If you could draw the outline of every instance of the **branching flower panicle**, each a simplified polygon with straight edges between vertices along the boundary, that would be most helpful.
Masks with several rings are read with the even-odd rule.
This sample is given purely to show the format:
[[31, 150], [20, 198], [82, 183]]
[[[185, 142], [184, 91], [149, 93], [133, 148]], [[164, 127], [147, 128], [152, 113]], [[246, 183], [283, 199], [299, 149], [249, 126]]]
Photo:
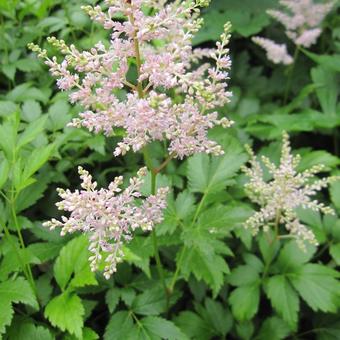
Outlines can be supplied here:
[[316, 42], [322, 31], [320, 26], [325, 17], [330, 11], [334, 5], [333, 1], [325, 3], [314, 3], [313, 0], [280, 0], [279, 3], [287, 10], [268, 10], [267, 13], [282, 24], [286, 30], [286, 34], [296, 45], [308, 48]]
[[261, 47], [266, 51], [267, 58], [276, 64], [280, 64], [281, 63], [287, 65], [293, 63], [293, 59], [289, 54], [287, 51], [287, 46], [284, 44], [278, 44], [271, 40], [266, 38], [260, 37], [252, 37], [252, 41]]
[[299, 221], [296, 211], [297, 207], [307, 208], [327, 214], [334, 213], [332, 209], [312, 198], [317, 192], [327, 187], [329, 183], [339, 179], [338, 177], [331, 177], [319, 179], [315, 179], [315, 175], [324, 169], [324, 165], [317, 165], [309, 169], [302, 172], [296, 171], [300, 161], [300, 155], [292, 156], [291, 151], [288, 134], [284, 133], [281, 157], [279, 166], [277, 166], [266, 157], [262, 156], [262, 161], [264, 165], [268, 170], [271, 176], [269, 182], [264, 179], [262, 167], [260, 163], [251, 149], [247, 147], [248, 152], [250, 156], [250, 167], [244, 167], [243, 170], [250, 180], [244, 187], [248, 196], [254, 203], [258, 204], [261, 208], [245, 222], [245, 227], [251, 229], [254, 235], [258, 233], [261, 227], [266, 232], [272, 226], [284, 225], [292, 237], [296, 239], [300, 247], [304, 250], [305, 242], [317, 244], [314, 233]]
[[[271, 9], [266, 12], [284, 26], [286, 35], [293, 41], [295, 45], [308, 48], [315, 43], [322, 32], [321, 24], [326, 15], [330, 12], [335, 2], [331, 1], [323, 4], [316, 4], [311, 0], [280, 0], [279, 2], [286, 10], [277, 10]], [[293, 59], [287, 51], [287, 44], [278, 44], [271, 40], [266, 38], [256, 36], [252, 38], [253, 41], [267, 51], [267, 58], [275, 63], [289, 64], [293, 63]]]
[[[217, 124], [227, 128], [233, 123], [226, 118], [219, 119], [215, 108], [223, 106], [230, 100], [231, 94], [227, 89], [228, 71], [231, 65], [228, 47], [230, 25], [226, 25], [220, 41], [214, 50], [192, 49], [192, 38], [202, 25], [202, 19], [199, 18], [200, 6], [205, 6], [210, 2], [205, 0], [167, 2], [163, 0], [116, 0], [106, 0], [109, 9], [104, 13], [100, 7], [83, 6], [83, 8], [93, 20], [112, 32], [109, 46], [99, 42], [88, 51], [81, 52], [73, 45], [67, 46], [64, 41], [52, 37], [47, 40], [64, 55], [64, 59], [59, 63], [56, 57], [48, 58], [46, 51], [31, 43], [30, 48], [44, 59], [61, 90], [71, 90], [69, 101], [80, 104], [85, 109], [70, 125], [76, 127], [84, 127], [96, 133], [102, 132], [107, 135], [113, 135], [115, 128], [123, 128], [126, 134], [115, 150], [114, 155], [123, 155], [131, 149], [136, 152], [152, 141], [169, 140], [168, 151], [175, 157], [182, 158], [198, 152], [203, 152], [219, 155], [223, 153], [222, 148], [207, 137], [208, 130]], [[126, 78], [133, 62], [137, 70], [137, 78], [134, 82]], [[125, 99], [118, 98], [117, 91], [122, 89], [126, 90]], [[213, 61], [213, 65], [207, 62], [198, 67], [197, 62], [204, 59]], [[117, 14], [125, 16], [125, 20], [115, 20]], [[176, 101], [169, 95], [176, 92]]]
[[146, 231], [152, 230], [154, 226], [162, 221], [162, 211], [166, 206], [166, 196], [169, 188], [159, 188], [156, 194], [143, 199], [140, 190], [147, 172], [146, 168], [139, 169], [137, 177], [131, 178], [128, 187], [124, 190], [120, 188], [123, 182], [123, 176], [116, 177], [107, 188], [97, 189], [97, 183], [92, 180], [92, 176], [80, 166], [78, 170], [82, 181], [81, 185], [82, 189], [72, 192], [68, 189], [58, 189], [58, 194], [63, 200], [57, 203], [58, 209], [70, 213], [70, 217], [62, 216], [61, 221], [54, 219], [43, 224], [52, 229], [61, 227], [61, 235], [81, 231], [89, 234], [90, 245], [89, 249], [92, 254], [89, 259], [92, 271], [96, 271], [101, 263], [105, 262], [104, 275], [107, 280], [116, 270], [116, 265], [124, 259], [123, 243], [132, 239], [134, 230], [139, 229]]

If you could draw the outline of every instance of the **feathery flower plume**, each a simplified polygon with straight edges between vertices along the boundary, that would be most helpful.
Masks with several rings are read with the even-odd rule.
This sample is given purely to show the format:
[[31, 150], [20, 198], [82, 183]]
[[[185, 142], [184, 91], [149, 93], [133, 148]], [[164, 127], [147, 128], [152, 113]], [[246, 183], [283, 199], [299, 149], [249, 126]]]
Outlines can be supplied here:
[[268, 10], [267, 13], [282, 24], [285, 27], [287, 36], [297, 45], [308, 48], [316, 42], [322, 31], [320, 27], [323, 20], [333, 7], [334, 3], [333, 1], [315, 4], [312, 0], [280, 0], [279, 3], [287, 10]]
[[295, 209], [299, 207], [307, 208], [327, 214], [335, 213], [332, 209], [312, 198], [317, 192], [328, 186], [328, 184], [339, 179], [339, 177], [331, 177], [320, 179], [315, 179], [315, 175], [324, 169], [324, 165], [317, 165], [300, 173], [296, 169], [300, 161], [300, 155], [292, 156], [288, 133], [283, 133], [283, 141], [281, 157], [279, 166], [277, 166], [266, 157], [262, 157], [262, 161], [272, 177], [269, 181], [265, 181], [263, 177], [263, 171], [261, 166], [252, 150], [248, 147], [248, 152], [250, 156], [250, 167], [244, 167], [243, 170], [250, 179], [250, 180], [245, 186], [246, 193], [250, 199], [262, 208], [258, 211], [245, 222], [245, 227], [251, 229], [254, 235], [258, 233], [261, 226], [265, 232], [272, 226], [278, 227], [284, 224], [291, 237], [295, 238], [301, 248], [304, 249], [306, 242], [317, 244], [317, 241], [313, 232], [300, 222], [296, 213]]
[[82, 189], [72, 192], [68, 189], [58, 189], [58, 193], [62, 200], [56, 204], [59, 210], [63, 210], [70, 213], [70, 217], [62, 216], [61, 221], [54, 219], [43, 224], [51, 229], [61, 227], [61, 235], [78, 231], [88, 233], [90, 242], [89, 249], [92, 254], [89, 259], [92, 272], [96, 271], [101, 263], [105, 263], [104, 275], [107, 280], [116, 270], [116, 265], [124, 259], [123, 244], [132, 239], [134, 231], [139, 228], [145, 231], [153, 230], [154, 226], [162, 221], [162, 211], [166, 206], [166, 196], [169, 188], [159, 188], [156, 194], [143, 199], [140, 190], [147, 172], [145, 167], [138, 171], [137, 176], [130, 179], [129, 186], [123, 190], [119, 187], [123, 184], [123, 176], [116, 177], [107, 188], [96, 189], [98, 184], [92, 180], [90, 173], [79, 166], [78, 171], [82, 181], [81, 185]]
[[284, 44], [278, 44], [271, 40], [266, 38], [255, 36], [257, 37], [252, 37], [252, 41], [261, 47], [266, 51], [266, 55], [269, 60], [276, 64], [282, 63], [286, 65], [290, 64], [293, 62], [293, 58], [288, 54], [287, 50], [287, 46]]
[[[113, 135], [116, 128], [123, 128], [126, 133], [114, 152], [114, 156], [123, 155], [131, 149], [136, 152], [152, 141], [169, 141], [169, 152], [175, 157], [182, 158], [198, 152], [204, 152], [218, 155], [223, 153], [222, 148], [207, 137], [208, 130], [216, 125], [231, 126], [232, 122], [225, 118], [219, 119], [215, 108], [223, 106], [230, 100], [231, 94], [228, 90], [228, 71], [231, 66], [228, 46], [230, 25], [227, 23], [215, 50], [193, 50], [192, 39], [201, 26], [200, 7], [208, 5], [209, 1], [205, 0], [187, 1], [143, 0], [106, 0], [109, 9], [104, 13], [100, 7], [83, 6], [83, 8], [92, 19], [111, 32], [109, 45], [99, 42], [88, 51], [81, 52], [73, 45], [67, 46], [64, 41], [52, 37], [47, 40], [64, 55], [64, 59], [59, 62], [56, 57], [49, 58], [46, 51], [31, 43], [29, 47], [44, 59], [61, 90], [71, 90], [69, 98], [72, 103], [78, 103], [85, 109], [70, 125], [76, 127], [84, 127], [96, 133], [102, 132], [106, 135]], [[137, 70], [137, 78], [133, 81], [126, 77], [133, 63]], [[124, 99], [116, 95], [119, 89], [124, 89], [127, 93]], [[208, 61], [197, 67], [197, 62], [203, 59]], [[115, 19], [118, 14], [124, 16], [125, 20]], [[176, 93], [176, 102], [171, 98], [170, 93]]]

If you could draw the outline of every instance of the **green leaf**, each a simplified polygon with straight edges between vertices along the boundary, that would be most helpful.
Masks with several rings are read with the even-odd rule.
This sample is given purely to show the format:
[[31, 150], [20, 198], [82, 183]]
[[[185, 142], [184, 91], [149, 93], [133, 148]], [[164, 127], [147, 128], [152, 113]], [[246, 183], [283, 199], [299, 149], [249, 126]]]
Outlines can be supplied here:
[[[219, 255], [214, 252], [205, 252], [201, 249], [197, 247], [185, 247], [184, 251], [183, 260], [181, 268], [182, 273], [186, 279], [188, 278], [192, 272], [198, 280], [204, 280], [207, 284], [213, 291], [213, 293], [216, 297], [224, 282], [224, 274], [229, 274], [229, 268], [223, 257]], [[179, 261], [178, 257], [176, 260]]]
[[252, 284], [258, 281], [259, 279], [259, 274], [258, 269], [254, 267], [249, 265], [241, 265], [232, 270], [232, 271], [228, 277], [228, 281], [231, 285], [236, 286], [242, 286]]
[[160, 314], [166, 310], [166, 299], [164, 295], [164, 290], [160, 287], [154, 287], [156, 288], [149, 289], [144, 292], [136, 297], [133, 302], [131, 306], [132, 310], [137, 314], [146, 315], [156, 315]]
[[276, 311], [292, 328], [296, 329], [297, 327], [298, 316], [299, 308], [299, 298], [296, 292], [286, 278], [282, 275], [277, 275], [269, 278], [266, 292], [270, 300], [272, 305]]
[[135, 329], [136, 328], [134, 325], [131, 313], [130, 313], [126, 311], [121, 311], [116, 313], [111, 317], [111, 318], [105, 330], [104, 339], [105, 340], [113, 340], [130, 339], [129, 336]]
[[311, 168], [312, 166], [317, 165], [323, 164], [326, 168], [326, 169], [330, 169], [335, 167], [340, 164], [340, 161], [338, 157], [334, 156], [328, 152], [324, 150], [313, 151], [309, 150], [307, 154], [303, 156], [298, 168], [299, 171], [302, 171]]
[[0, 167], [0, 189], [1, 189], [8, 179], [9, 169], [10, 171], [10, 165], [6, 158], [1, 162]]
[[190, 311], [184, 311], [179, 314], [174, 321], [177, 326], [190, 338], [200, 340], [204, 340], [212, 338], [212, 329], [210, 324], [205, 320], [195, 313]]
[[47, 116], [43, 116], [31, 123], [27, 126], [22, 134], [20, 134], [17, 145], [18, 150], [23, 146], [29, 143], [35, 139], [43, 130], [47, 119]]
[[43, 263], [55, 258], [59, 253], [62, 245], [58, 244], [45, 242], [36, 242], [38, 243], [33, 243], [28, 246], [27, 249], [35, 256], [39, 259], [41, 263]]
[[306, 264], [297, 272], [289, 276], [290, 281], [306, 303], [315, 311], [331, 312], [335, 313], [337, 310], [337, 306], [339, 298], [340, 284], [336, 278], [339, 277], [339, 273], [325, 266], [317, 264]]
[[280, 269], [280, 273], [294, 272], [300, 269], [302, 265], [309, 261], [312, 257], [315, 251], [315, 247], [307, 247], [306, 251], [301, 250], [297, 245], [295, 241], [287, 242], [280, 252], [277, 263]]
[[105, 299], [106, 303], [108, 306], [110, 313], [113, 313], [116, 308], [116, 307], [118, 304], [120, 296], [120, 290], [117, 288], [113, 287], [108, 290], [105, 296]]
[[286, 338], [291, 332], [290, 328], [289, 327], [284, 321], [277, 317], [270, 317], [272, 318], [267, 318], [263, 323], [262, 325], [258, 336], [257, 339], [262, 340], [270, 339], [273, 340], [277, 340], [286, 339]]
[[[331, 182], [330, 189], [330, 193], [332, 201], [338, 211], [340, 211], [340, 180], [337, 181], [332, 183]], [[337, 175], [340, 175], [340, 173], [337, 173]]]
[[49, 107], [48, 114], [51, 122], [52, 128], [52, 130], [56, 130], [63, 129], [70, 120], [70, 106], [67, 102], [67, 101], [62, 99], [57, 101]]
[[29, 158], [29, 162], [26, 163], [24, 168], [23, 177], [25, 179], [29, 178], [31, 176], [43, 166], [48, 160], [55, 147], [54, 144], [52, 144], [47, 146], [35, 149], [30, 155]]
[[10, 325], [11, 322], [13, 317], [14, 312], [12, 306], [10, 302], [4, 299], [3, 299], [1, 300], [0, 301], [0, 339], [1, 337], [1, 333], [3, 333], [5, 332], [6, 326]]
[[159, 317], [148, 316], [144, 318], [140, 321], [142, 325], [144, 333], [146, 331], [149, 337], [152, 339], [155, 337], [157, 338], [173, 340], [177, 340], [188, 339], [183, 332], [172, 322]]
[[[88, 260], [89, 256], [88, 246], [88, 242], [85, 236], [80, 236], [70, 241], [62, 248], [58, 257], [54, 265], [54, 272], [55, 278], [60, 288], [64, 291], [68, 284], [73, 287], [82, 287], [86, 285], [93, 285], [97, 284], [94, 273], [91, 272]], [[71, 282], [70, 281], [73, 273], [74, 275]]]
[[234, 316], [237, 320], [242, 321], [250, 320], [257, 312], [259, 303], [260, 295], [259, 283], [257, 281], [256, 283], [249, 285], [239, 287], [234, 290], [231, 294], [229, 298], [230, 303], [232, 308], [232, 312]]
[[36, 309], [39, 308], [37, 300], [31, 287], [27, 281], [21, 277], [19, 277], [14, 280], [8, 280], [4, 282], [0, 283], [0, 301], [6, 301], [16, 303], [22, 303], [27, 304], [31, 306]]
[[8, 116], [12, 114], [17, 111], [17, 106], [14, 102], [10, 101], [0, 100], [0, 116]]
[[9, 329], [6, 335], [7, 335], [9, 339], [22, 340], [54, 340], [55, 338], [48, 329], [42, 326], [36, 326], [34, 323], [35, 321], [31, 319], [25, 319], [27, 318], [22, 319], [16, 318]]
[[247, 158], [237, 141], [231, 138], [224, 143], [225, 153], [223, 156], [215, 157], [210, 157], [205, 154], [197, 154], [188, 159], [187, 175], [191, 192], [200, 192], [205, 194], [209, 194], [220, 191], [223, 191], [230, 181], [230, 180], [240, 168]]
[[333, 258], [338, 266], [340, 265], [340, 243], [336, 243], [338, 244], [332, 244], [330, 247], [330, 253]]
[[41, 116], [42, 112], [40, 104], [37, 101], [33, 100], [28, 100], [26, 101], [25, 101], [22, 107], [22, 119], [28, 122], [33, 122]]
[[82, 336], [83, 318], [85, 311], [80, 298], [74, 294], [63, 293], [52, 299], [47, 305], [44, 312], [44, 316], [50, 321], [53, 326], [56, 326], [63, 331], [67, 331], [71, 334], [74, 334], [79, 340]]
[[206, 310], [209, 317], [210, 322], [215, 330], [216, 334], [220, 335], [224, 337], [225, 337], [232, 327], [232, 318], [229, 310], [225, 310], [221, 304], [221, 303], [215, 301], [209, 298], [206, 298], [205, 303]]

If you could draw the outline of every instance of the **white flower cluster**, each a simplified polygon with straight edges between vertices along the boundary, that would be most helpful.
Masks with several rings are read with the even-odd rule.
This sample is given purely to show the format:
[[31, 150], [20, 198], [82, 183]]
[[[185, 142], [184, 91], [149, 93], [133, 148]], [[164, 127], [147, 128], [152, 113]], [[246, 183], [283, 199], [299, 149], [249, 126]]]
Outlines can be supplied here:
[[300, 161], [300, 155], [292, 156], [291, 151], [288, 134], [284, 133], [281, 157], [279, 166], [277, 166], [266, 157], [261, 158], [262, 162], [268, 170], [271, 177], [270, 181], [265, 181], [262, 166], [251, 149], [247, 148], [250, 155], [250, 167], [244, 167], [243, 170], [251, 180], [245, 185], [245, 189], [248, 196], [253, 202], [258, 204], [261, 208], [245, 222], [245, 227], [251, 229], [254, 235], [258, 233], [261, 226], [265, 232], [271, 227], [279, 228], [280, 225], [284, 225], [291, 237], [295, 238], [301, 248], [304, 249], [305, 242], [317, 244], [314, 233], [299, 221], [296, 211], [297, 207], [307, 208], [327, 214], [334, 213], [332, 209], [311, 198], [320, 190], [327, 187], [329, 183], [339, 179], [339, 177], [331, 177], [319, 179], [315, 179], [315, 175], [323, 170], [324, 166], [320, 165], [313, 166], [312, 168], [299, 173], [296, 169]]

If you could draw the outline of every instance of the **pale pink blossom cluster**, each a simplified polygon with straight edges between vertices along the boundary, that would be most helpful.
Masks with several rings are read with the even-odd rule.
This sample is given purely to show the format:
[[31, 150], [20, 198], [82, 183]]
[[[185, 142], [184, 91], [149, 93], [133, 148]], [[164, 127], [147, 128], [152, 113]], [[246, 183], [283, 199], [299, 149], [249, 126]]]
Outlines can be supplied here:
[[327, 187], [329, 183], [339, 179], [339, 177], [331, 177], [319, 179], [315, 179], [315, 175], [324, 169], [323, 165], [318, 165], [299, 173], [296, 169], [300, 161], [300, 155], [292, 156], [288, 135], [284, 132], [281, 157], [279, 166], [277, 166], [266, 157], [262, 156], [262, 161], [272, 178], [268, 181], [265, 180], [262, 165], [256, 158], [252, 150], [248, 147], [248, 151], [250, 155], [250, 167], [244, 167], [244, 171], [251, 180], [245, 185], [246, 193], [250, 199], [262, 208], [256, 212], [245, 222], [245, 227], [251, 229], [254, 235], [258, 233], [261, 227], [266, 233], [272, 226], [277, 228], [281, 225], [285, 225], [291, 237], [295, 238], [301, 248], [304, 249], [305, 242], [317, 244], [314, 233], [299, 221], [296, 211], [297, 207], [307, 208], [329, 214], [334, 213], [332, 209], [312, 198], [317, 192]]
[[285, 27], [287, 36], [297, 45], [308, 48], [316, 42], [322, 31], [320, 26], [325, 17], [330, 11], [334, 5], [334, 1], [323, 3], [314, 3], [313, 0], [280, 0], [279, 3], [286, 8], [286, 11], [276, 10], [268, 10], [267, 13], [277, 20]]
[[[215, 108], [223, 106], [230, 100], [231, 94], [228, 90], [228, 71], [231, 65], [228, 48], [230, 24], [225, 25], [225, 30], [215, 49], [192, 49], [192, 38], [203, 22], [199, 17], [199, 7], [209, 2], [205, 0], [168, 2], [163, 0], [105, 0], [109, 10], [103, 12], [101, 7], [83, 6], [85, 10], [93, 20], [101, 24], [106, 29], [111, 31], [110, 42], [107, 46], [100, 42], [88, 51], [81, 52], [74, 45], [68, 46], [62, 41], [52, 37], [48, 40], [66, 56], [60, 63], [56, 58], [49, 59], [45, 51], [34, 45], [30, 47], [44, 58], [52, 73], [57, 79], [57, 86], [63, 90], [71, 90], [70, 102], [82, 104], [84, 111], [70, 125], [77, 127], [83, 126], [96, 133], [103, 132], [107, 135], [114, 135], [116, 128], [122, 128], [127, 132], [113, 153], [117, 156], [130, 150], [138, 151], [152, 141], [168, 141], [168, 151], [175, 157], [182, 158], [198, 152], [204, 152], [218, 155], [223, 153], [222, 148], [214, 142], [208, 139], [207, 131], [216, 125], [231, 126], [232, 122], [225, 118], [219, 119]], [[138, 75], [135, 80], [127, 79], [133, 63]], [[117, 92], [122, 89], [126, 91], [125, 99], [118, 97]], [[203, 59], [203, 65], [196, 64]], [[115, 18], [124, 16], [125, 20]]]
[[58, 210], [63, 210], [70, 213], [70, 217], [62, 216], [61, 221], [53, 219], [43, 225], [52, 229], [61, 227], [61, 235], [78, 231], [89, 233], [90, 244], [89, 249], [92, 254], [89, 259], [92, 271], [97, 270], [101, 263], [105, 263], [104, 276], [108, 279], [116, 270], [116, 266], [124, 258], [123, 243], [132, 239], [132, 232], [139, 228], [145, 231], [153, 230], [154, 226], [162, 221], [162, 211], [165, 207], [168, 188], [160, 188], [155, 195], [149, 196], [143, 199], [140, 190], [147, 172], [146, 168], [139, 169], [137, 177], [131, 178], [128, 187], [123, 190], [119, 187], [123, 184], [123, 176], [116, 177], [107, 188], [97, 189], [97, 183], [92, 180], [92, 176], [85, 170], [79, 166], [79, 173], [82, 181], [81, 185], [82, 189], [73, 191], [58, 189], [59, 196], [63, 199], [57, 203]]
[[260, 37], [252, 37], [252, 41], [261, 47], [266, 51], [266, 55], [269, 60], [276, 64], [280, 64], [281, 63], [287, 65], [292, 63], [293, 62], [293, 58], [288, 54], [287, 50], [287, 46], [284, 44], [278, 44], [271, 40], [266, 38]]
[[[282, 24], [285, 28], [286, 35], [293, 41], [295, 45], [308, 48], [315, 43], [322, 32], [321, 25], [322, 21], [332, 8], [335, 2], [331, 1], [323, 4], [319, 3], [314, 3], [313, 0], [280, 0], [279, 2], [286, 10], [276, 10], [272, 9], [267, 11], [267, 13]], [[288, 54], [286, 44], [278, 44], [273, 41], [272, 40], [260, 37], [253, 37], [252, 40], [267, 51], [267, 58], [275, 63], [292, 64], [294, 59]]]

